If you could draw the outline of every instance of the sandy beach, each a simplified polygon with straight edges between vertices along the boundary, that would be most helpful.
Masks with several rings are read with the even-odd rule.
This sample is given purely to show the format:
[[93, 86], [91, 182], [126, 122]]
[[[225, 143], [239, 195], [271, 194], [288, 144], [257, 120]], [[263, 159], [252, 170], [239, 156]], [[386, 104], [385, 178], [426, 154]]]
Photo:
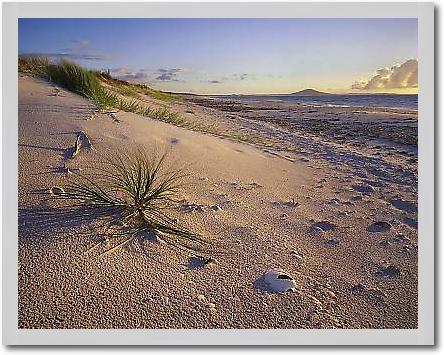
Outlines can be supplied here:
[[[127, 112], [99, 112], [89, 100], [43, 80], [19, 75], [19, 328], [417, 328], [417, 112], [406, 110], [364, 108], [312, 107], [273, 101], [243, 102], [190, 95], [170, 102], [140, 96], [140, 102], [149, 106], [166, 107], [200, 126], [214, 129], [192, 130]], [[178, 206], [170, 212], [183, 224], [211, 241], [201, 253], [179, 252], [158, 241], [146, 240], [103, 256], [104, 244], [92, 249], [102, 232], [93, 219], [74, 216], [63, 218], [55, 211], [63, 211], [63, 203], [48, 202], [43, 193], [54, 187], [62, 188], [92, 170], [103, 158], [135, 146], [169, 152], [170, 165], [184, 167], [188, 175]], [[294, 280], [294, 289], [281, 293], [270, 290], [263, 276], [272, 269]], [[68, 159], [79, 133], [85, 136], [90, 146], [81, 150], [74, 159]], [[203, 262], [201, 256], [213, 259], [210, 263]]]

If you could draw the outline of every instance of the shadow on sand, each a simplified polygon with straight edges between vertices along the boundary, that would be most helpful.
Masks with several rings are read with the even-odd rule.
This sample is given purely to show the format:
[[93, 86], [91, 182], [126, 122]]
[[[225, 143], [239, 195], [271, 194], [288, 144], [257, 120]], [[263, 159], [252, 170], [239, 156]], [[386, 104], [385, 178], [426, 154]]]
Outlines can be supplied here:
[[20, 241], [35, 236], [40, 236], [56, 235], [65, 232], [70, 232], [74, 231], [82, 234], [86, 233], [91, 234], [91, 229], [95, 230], [95, 235], [99, 238], [105, 236], [97, 231], [104, 230], [118, 226], [118, 221], [121, 220], [121, 214], [116, 209], [102, 208], [95, 206], [80, 205], [64, 206], [50, 206], [43, 203], [37, 206], [29, 208], [25, 207], [19, 207], [18, 214], [18, 229]]
[[[125, 228], [121, 222], [123, 219], [121, 211], [116, 208], [106, 208], [95, 206], [82, 205], [60, 206], [52, 206], [42, 203], [43, 204], [30, 208], [19, 207], [18, 214], [18, 234], [20, 243], [32, 243], [57, 237], [66, 233], [71, 235], [74, 233], [78, 236], [84, 237], [85, 254], [97, 248], [97, 254], [101, 255], [112, 247], [108, 244], [119, 244], [119, 238], [125, 238]], [[143, 255], [154, 261], [165, 263], [158, 259], [159, 253], [153, 250], [152, 245], [153, 241], [148, 238], [140, 237], [142, 238], [135, 238], [133, 243], [129, 243], [121, 249], [131, 253]], [[37, 194], [43, 194], [43, 191], [36, 191]], [[115, 238], [115, 242], [110, 241]]]

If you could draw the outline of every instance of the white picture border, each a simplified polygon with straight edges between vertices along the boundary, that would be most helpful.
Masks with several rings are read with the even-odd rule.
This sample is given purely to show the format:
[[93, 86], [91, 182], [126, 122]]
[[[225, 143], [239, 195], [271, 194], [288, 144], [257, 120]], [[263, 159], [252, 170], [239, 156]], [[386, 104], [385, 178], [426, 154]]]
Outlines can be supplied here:
[[[434, 145], [434, 7], [432, 3], [218, 3], [101, 3], [3, 3], [3, 187], [3, 344], [12, 345], [430, 345], [434, 344]], [[418, 200], [418, 258], [419, 262], [418, 279], [418, 329], [359, 329], [354, 330], [250, 329], [239, 330], [227, 329], [151, 329], [124, 330], [112, 329], [90, 330], [86, 329], [70, 330], [32, 330], [18, 329], [18, 277], [17, 273], [18, 209], [18, 97], [17, 65], [18, 47], [18, 18], [83, 18], [86, 14], [91, 18], [282, 18], [418, 18], [419, 99], [418, 130], [419, 173]]]

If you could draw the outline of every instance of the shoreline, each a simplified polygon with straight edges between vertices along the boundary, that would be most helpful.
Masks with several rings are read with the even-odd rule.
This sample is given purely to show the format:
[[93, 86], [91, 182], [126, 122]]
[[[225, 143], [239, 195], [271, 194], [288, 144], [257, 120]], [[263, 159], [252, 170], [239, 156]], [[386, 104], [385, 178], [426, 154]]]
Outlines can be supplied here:
[[[310, 96], [303, 95], [301, 96], [290, 94], [267, 94], [263, 95], [259, 94], [249, 95], [195, 95], [195, 97], [200, 98], [230, 102], [235, 102], [239, 104], [246, 103], [253, 103], [258, 104], [267, 102], [268, 103], [276, 102], [277, 103], [295, 105], [295, 106], [313, 108], [342, 108], [359, 109], [374, 112], [391, 112], [395, 113], [399, 112], [406, 113], [417, 113], [418, 111], [417, 102], [414, 107], [410, 106], [388, 106], [376, 105], [354, 104], [329, 104], [327, 100], [322, 104], [318, 101], [324, 99], [330, 99], [330, 101], [343, 97], [349, 98], [360, 97], [372, 97], [377, 98], [381, 97], [385, 98], [389, 96], [391, 97], [404, 96], [418, 97], [417, 94], [346, 94], [334, 94]], [[182, 94], [185, 96], [193, 97], [193, 95]]]

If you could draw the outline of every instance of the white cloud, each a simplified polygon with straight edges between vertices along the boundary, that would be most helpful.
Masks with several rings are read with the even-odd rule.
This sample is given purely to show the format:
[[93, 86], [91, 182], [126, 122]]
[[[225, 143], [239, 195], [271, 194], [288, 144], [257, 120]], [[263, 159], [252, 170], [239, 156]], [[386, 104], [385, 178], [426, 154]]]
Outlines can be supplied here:
[[120, 75], [124, 75], [129, 74], [133, 72], [130, 68], [124, 67], [116, 67], [118, 68], [113, 68], [110, 70], [113, 74]]
[[145, 81], [149, 78], [149, 76], [145, 71], [145, 69], [141, 69], [137, 71], [132, 70], [131, 68], [125, 67], [118, 67], [116, 68], [112, 68], [110, 71], [112, 75], [118, 79], [132, 81], [140, 82]]
[[368, 80], [363, 80], [355, 82], [352, 86], [352, 89], [367, 90], [388, 89], [411, 88], [418, 88], [418, 61], [415, 59], [410, 59], [400, 65], [395, 65], [390, 68], [382, 68], [377, 70], [375, 75]]

